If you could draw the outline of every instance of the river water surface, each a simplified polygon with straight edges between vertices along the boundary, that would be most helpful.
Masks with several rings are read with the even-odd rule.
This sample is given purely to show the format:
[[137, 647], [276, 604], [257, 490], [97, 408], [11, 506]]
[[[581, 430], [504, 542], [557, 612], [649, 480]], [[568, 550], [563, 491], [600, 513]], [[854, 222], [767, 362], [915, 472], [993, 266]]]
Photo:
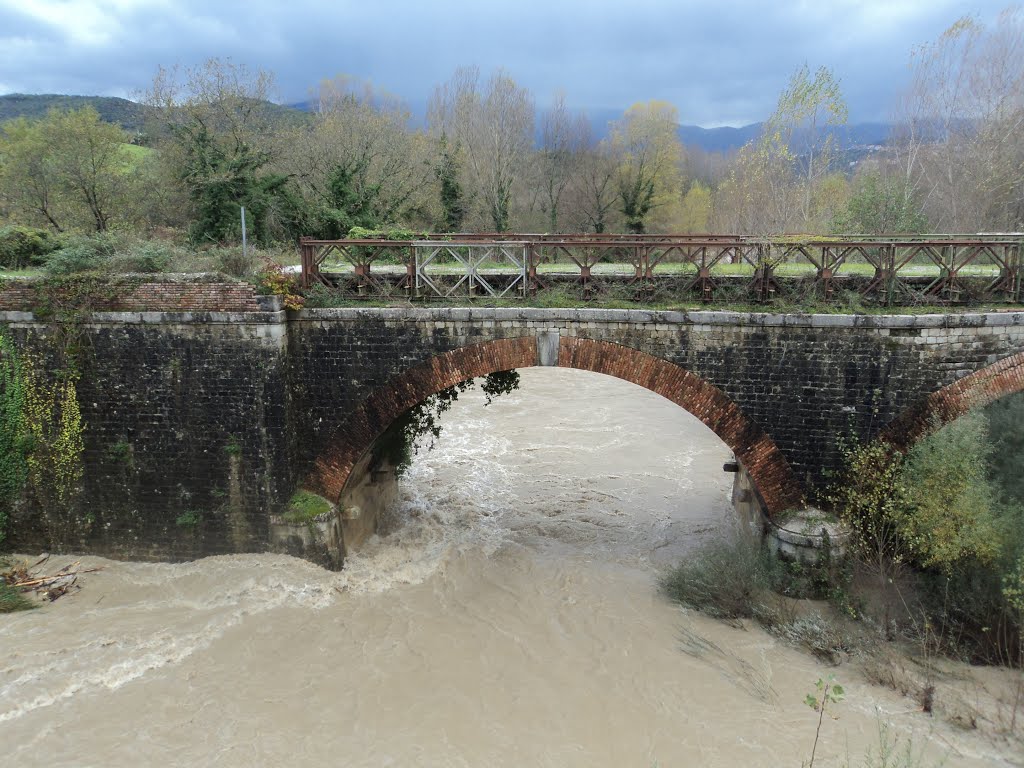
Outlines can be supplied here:
[[849, 693], [823, 724], [816, 765], [861, 765], [868, 750], [877, 750], [879, 724], [927, 751], [925, 764], [960, 766], [1021, 764], [1011, 751], [923, 716], [908, 699], [860, 681], [847, 666], [832, 670], [754, 627], [730, 626], [676, 608], [657, 593], [657, 575], [710, 537], [726, 535], [733, 526], [726, 446], [691, 415], [648, 391], [602, 375], [554, 369], [527, 369], [520, 390], [484, 408], [482, 395], [465, 393], [445, 419], [445, 431], [435, 450], [420, 453], [403, 482], [403, 503], [376, 537], [337, 574], [285, 556], [223, 556], [184, 564], [121, 563], [85, 558], [105, 570], [83, 577], [84, 590], [37, 611], [0, 617], [0, 764], [15, 766], [799, 766], [809, 755], [818, 718], [802, 701], [817, 679], [835, 673]]

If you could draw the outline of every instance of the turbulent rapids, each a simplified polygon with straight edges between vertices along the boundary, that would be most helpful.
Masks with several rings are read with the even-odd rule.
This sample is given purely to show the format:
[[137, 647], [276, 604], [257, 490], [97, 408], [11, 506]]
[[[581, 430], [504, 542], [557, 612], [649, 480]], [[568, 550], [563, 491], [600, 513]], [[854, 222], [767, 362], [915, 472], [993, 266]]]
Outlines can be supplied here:
[[480, 393], [465, 393], [445, 418], [445, 431], [434, 451], [421, 451], [403, 481], [403, 499], [381, 531], [336, 574], [284, 556], [229, 556], [173, 565], [81, 561], [107, 568], [83, 578], [84, 589], [43, 609], [0, 618], [0, 730], [5, 764], [25, 766], [254, 765], [436, 766], [795, 766], [808, 757], [817, 717], [802, 700], [830, 672], [841, 678], [848, 696], [823, 725], [816, 763], [822, 765], [860, 764], [868, 750], [878, 749], [880, 724], [950, 766], [1020, 765], [976, 735], [958, 732], [915, 711], [912, 702], [862, 681], [850, 666], [832, 670], [753, 627], [724, 625], [673, 606], [657, 592], [657, 575], [710, 537], [726, 535], [733, 524], [724, 444], [693, 417], [648, 391], [601, 375], [551, 368], [523, 370], [521, 390], [484, 407]]

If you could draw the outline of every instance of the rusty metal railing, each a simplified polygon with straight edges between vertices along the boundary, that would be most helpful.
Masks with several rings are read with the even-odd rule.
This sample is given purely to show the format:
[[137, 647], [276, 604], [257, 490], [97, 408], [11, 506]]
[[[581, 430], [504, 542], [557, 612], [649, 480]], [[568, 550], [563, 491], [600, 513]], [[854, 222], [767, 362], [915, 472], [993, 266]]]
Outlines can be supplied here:
[[459, 297], [519, 298], [557, 286], [588, 298], [610, 295], [638, 301], [699, 301], [704, 303], [836, 301], [839, 297], [883, 305], [962, 304], [977, 302], [1020, 303], [1023, 299], [1024, 235], [1017, 233], [990, 235], [853, 236], [756, 238], [730, 235], [481, 234], [431, 235], [421, 240], [399, 241], [376, 239], [320, 240], [305, 238], [300, 242], [304, 288], [320, 284], [352, 296], [448, 299]]

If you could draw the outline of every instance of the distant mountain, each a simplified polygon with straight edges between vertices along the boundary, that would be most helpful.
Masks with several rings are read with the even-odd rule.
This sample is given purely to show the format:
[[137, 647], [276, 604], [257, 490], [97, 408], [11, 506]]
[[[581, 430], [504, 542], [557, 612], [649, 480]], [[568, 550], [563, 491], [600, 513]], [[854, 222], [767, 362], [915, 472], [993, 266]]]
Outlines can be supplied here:
[[[678, 135], [684, 145], [698, 148], [707, 152], [727, 152], [736, 150], [760, 135], [763, 126], [760, 122], [738, 127], [727, 127], [707, 128], [691, 125], [679, 125]], [[887, 144], [893, 125], [886, 123], [859, 123], [840, 127], [834, 130], [838, 143], [844, 147], [864, 147]], [[624, 110], [608, 109], [593, 109], [588, 111], [588, 118], [593, 136], [598, 139], [607, 137], [612, 123], [622, 118]]]
[[[55, 109], [63, 111], [78, 109], [92, 105], [104, 121], [117, 124], [129, 132], [138, 133], [144, 130], [146, 112], [149, 108], [142, 104], [118, 97], [85, 96], [46, 94], [38, 95], [9, 94], [0, 96], [0, 122], [19, 117], [34, 119], [45, 117], [49, 111]], [[267, 102], [266, 106], [272, 121], [284, 124], [295, 124], [310, 119], [306, 112], [290, 106]]]
[[143, 129], [145, 106], [123, 98], [113, 97], [63, 95], [49, 94], [9, 94], [0, 96], [0, 122], [18, 117], [37, 118], [45, 117], [50, 110], [55, 109], [64, 111], [78, 109], [90, 105], [94, 107], [104, 121], [119, 124], [126, 130], [137, 133]]
[[[91, 104], [105, 121], [119, 124], [129, 132], [143, 131], [145, 106], [129, 100], [116, 97], [8, 94], [0, 96], [0, 121], [22, 116], [33, 118], [43, 117], [51, 109], [77, 109]], [[704, 128], [690, 125], [679, 125], [678, 134], [684, 145], [699, 148], [707, 152], [728, 152], [738, 149], [761, 133], [763, 122], [739, 127]], [[886, 144], [892, 129], [889, 123], [860, 123], [840, 127], [834, 130], [841, 147], [862, 149]], [[271, 114], [282, 123], [295, 124], [306, 120], [318, 104], [314, 99], [285, 105], [268, 104]], [[594, 138], [600, 139], [608, 136], [610, 124], [623, 116], [623, 110], [605, 108], [588, 110], [588, 118]], [[416, 128], [424, 126], [425, 104], [411, 105], [411, 121]]]

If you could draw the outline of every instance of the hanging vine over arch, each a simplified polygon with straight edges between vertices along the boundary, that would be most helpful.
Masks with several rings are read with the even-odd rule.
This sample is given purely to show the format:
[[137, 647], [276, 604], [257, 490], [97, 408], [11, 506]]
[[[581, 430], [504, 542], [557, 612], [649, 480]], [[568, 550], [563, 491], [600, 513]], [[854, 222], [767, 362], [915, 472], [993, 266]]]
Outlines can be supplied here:
[[[442, 426], [438, 421], [441, 415], [449, 410], [460, 394], [475, 387], [477, 380], [470, 378], [442, 390], [415, 405], [395, 420], [377, 441], [374, 454], [376, 460], [384, 459], [393, 466], [397, 475], [401, 475], [408, 469], [414, 456], [418, 451], [418, 442], [423, 438], [429, 437], [428, 451], [433, 448], [442, 431]], [[510, 393], [519, 388], [520, 376], [516, 370], [491, 372], [480, 379], [481, 390], [486, 398], [485, 405], [489, 405], [495, 397]]]

